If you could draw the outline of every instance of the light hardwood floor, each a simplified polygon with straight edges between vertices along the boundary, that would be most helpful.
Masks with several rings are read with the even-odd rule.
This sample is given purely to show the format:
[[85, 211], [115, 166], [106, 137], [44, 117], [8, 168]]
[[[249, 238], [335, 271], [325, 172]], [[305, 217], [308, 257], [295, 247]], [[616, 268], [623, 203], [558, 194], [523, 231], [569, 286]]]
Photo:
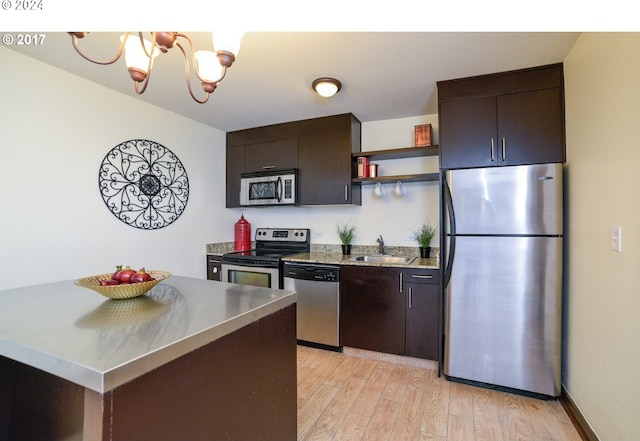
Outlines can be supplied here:
[[581, 438], [560, 403], [555, 400], [546, 401], [478, 387], [451, 382], [437, 375], [437, 366], [435, 362], [348, 349], [343, 354], [298, 345], [298, 441], [403, 441], [526, 441], [581, 441]]

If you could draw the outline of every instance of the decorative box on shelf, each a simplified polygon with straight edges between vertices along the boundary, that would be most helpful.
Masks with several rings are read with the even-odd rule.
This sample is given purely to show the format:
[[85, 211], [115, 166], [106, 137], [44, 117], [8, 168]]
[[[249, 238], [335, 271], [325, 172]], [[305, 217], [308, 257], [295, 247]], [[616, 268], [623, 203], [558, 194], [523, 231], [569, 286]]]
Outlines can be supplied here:
[[416, 125], [414, 128], [415, 130], [415, 147], [427, 147], [432, 145], [432, 128], [431, 124], [424, 124], [420, 125]]

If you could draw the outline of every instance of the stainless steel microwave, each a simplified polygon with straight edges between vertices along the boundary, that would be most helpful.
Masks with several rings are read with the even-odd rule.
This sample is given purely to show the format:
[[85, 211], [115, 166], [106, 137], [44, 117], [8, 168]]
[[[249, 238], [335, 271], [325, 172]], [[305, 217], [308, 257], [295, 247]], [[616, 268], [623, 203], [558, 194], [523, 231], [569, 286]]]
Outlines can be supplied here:
[[251, 173], [244, 173], [241, 175], [240, 198], [240, 206], [247, 206], [291, 205], [297, 204], [297, 169], [289, 169], [291, 170], [273, 171], [267, 171]]

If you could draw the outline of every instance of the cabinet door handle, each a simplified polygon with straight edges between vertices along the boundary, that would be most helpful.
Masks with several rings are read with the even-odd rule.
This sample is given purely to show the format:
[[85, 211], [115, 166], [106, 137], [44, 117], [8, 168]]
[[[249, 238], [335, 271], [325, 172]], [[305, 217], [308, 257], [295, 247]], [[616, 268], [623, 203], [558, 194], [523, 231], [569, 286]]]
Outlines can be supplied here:
[[277, 168], [276, 167], [275, 165], [269, 165], [267, 166], [266, 166], [261, 167], [265, 170]]
[[411, 276], [414, 278], [423, 279], [433, 279], [433, 276], [431, 275], [419, 275], [415, 274]]
[[399, 290], [401, 294], [403, 291], [403, 272], [400, 272], [399, 275]]
[[346, 201], [350, 200], [348, 198], [348, 184], [345, 184], [344, 189], [344, 200]]
[[410, 286], [408, 294], [409, 300], [408, 298], [409, 302], [409, 308], [412, 308], [412, 289]]
[[491, 138], [491, 162], [493, 162], [495, 158], [495, 153], [494, 138]]
[[505, 161], [506, 159], [506, 142], [504, 136], [502, 139], [502, 160]]

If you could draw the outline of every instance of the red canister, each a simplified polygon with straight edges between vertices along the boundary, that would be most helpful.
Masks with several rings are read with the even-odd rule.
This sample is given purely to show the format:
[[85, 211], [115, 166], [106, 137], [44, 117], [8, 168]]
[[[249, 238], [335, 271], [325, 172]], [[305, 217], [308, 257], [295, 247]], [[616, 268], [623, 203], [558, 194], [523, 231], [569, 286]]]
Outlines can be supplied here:
[[235, 251], [249, 251], [251, 248], [251, 224], [241, 214], [241, 218], [235, 223], [235, 242], [234, 247]]

